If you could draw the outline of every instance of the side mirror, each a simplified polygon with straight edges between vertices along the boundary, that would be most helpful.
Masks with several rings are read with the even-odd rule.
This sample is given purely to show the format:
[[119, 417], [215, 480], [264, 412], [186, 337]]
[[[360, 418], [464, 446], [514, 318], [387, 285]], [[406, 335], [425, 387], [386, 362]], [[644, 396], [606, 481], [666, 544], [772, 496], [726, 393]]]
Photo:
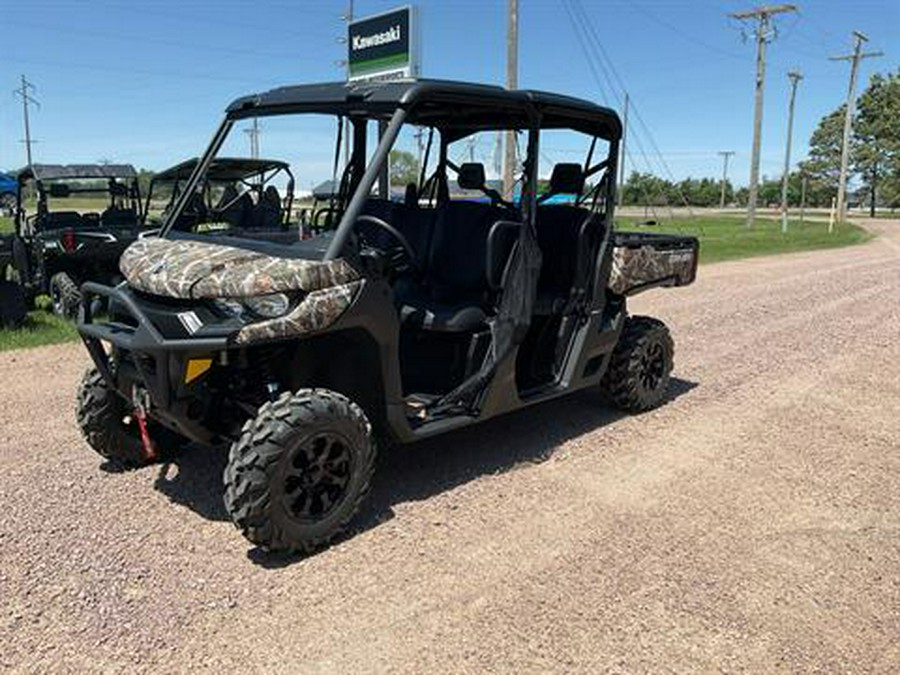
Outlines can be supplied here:
[[507, 264], [514, 246], [519, 237], [520, 229], [524, 226], [522, 222], [501, 220], [494, 223], [488, 234], [486, 256], [486, 274], [489, 287], [494, 290], [500, 289]]

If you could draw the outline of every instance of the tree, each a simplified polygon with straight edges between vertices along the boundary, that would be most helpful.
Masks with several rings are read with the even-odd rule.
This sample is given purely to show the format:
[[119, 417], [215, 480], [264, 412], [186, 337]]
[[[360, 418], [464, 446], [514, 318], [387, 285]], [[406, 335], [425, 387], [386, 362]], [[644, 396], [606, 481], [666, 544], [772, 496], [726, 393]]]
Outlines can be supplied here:
[[897, 194], [900, 184], [900, 71], [886, 76], [877, 73], [871, 79], [869, 85], [859, 98], [857, 115], [854, 126], [854, 168], [860, 175], [869, 198], [870, 214], [874, 218], [878, 199], [878, 186], [886, 181], [887, 195]]
[[389, 157], [389, 161], [391, 181], [391, 185], [397, 185], [404, 186], [410, 183], [418, 183], [418, 161], [416, 157], [413, 153], [402, 150], [391, 150]]
[[832, 194], [836, 193], [839, 181], [843, 127], [845, 114], [845, 105], [821, 119], [810, 140], [808, 159], [800, 164], [802, 171], [808, 176], [810, 185], [817, 191], [826, 191]]
[[[900, 205], [900, 71], [887, 75], [877, 74], [872, 77], [867, 88], [858, 96], [850, 148], [851, 172], [862, 181], [862, 191], [870, 204], [870, 212], [873, 216], [879, 203], [892, 208]], [[808, 160], [801, 163], [801, 169], [809, 178], [807, 197], [810, 205], [828, 206], [837, 189], [839, 174], [845, 105], [821, 119], [812, 136]]]

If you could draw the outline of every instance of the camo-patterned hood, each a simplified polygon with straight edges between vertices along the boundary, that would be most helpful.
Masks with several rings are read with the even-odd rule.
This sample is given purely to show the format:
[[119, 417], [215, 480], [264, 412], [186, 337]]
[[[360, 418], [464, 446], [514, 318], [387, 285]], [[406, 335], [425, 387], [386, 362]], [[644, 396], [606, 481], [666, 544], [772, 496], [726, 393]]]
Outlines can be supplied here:
[[135, 242], [125, 250], [120, 260], [120, 269], [131, 287], [151, 294], [184, 299], [241, 298], [280, 292], [300, 290], [310, 292], [350, 283], [360, 279], [358, 272], [344, 260], [318, 261], [277, 257], [254, 251], [212, 243], [149, 238]]

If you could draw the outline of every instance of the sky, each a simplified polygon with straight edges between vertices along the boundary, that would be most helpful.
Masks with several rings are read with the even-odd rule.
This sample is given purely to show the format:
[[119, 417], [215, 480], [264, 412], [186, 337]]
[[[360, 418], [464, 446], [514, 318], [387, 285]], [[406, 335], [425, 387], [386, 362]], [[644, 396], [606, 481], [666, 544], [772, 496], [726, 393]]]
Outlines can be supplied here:
[[[202, 151], [220, 120], [225, 106], [237, 96], [281, 85], [342, 79], [345, 46], [336, 39], [345, 33], [346, 0], [271, 2], [180, 0], [89, 2], [32, 0], [27, 3], [5, 3], [0, 13], [4, 27], [0, 56], [0, 168], [13, 169], [25, 164], [21, 102], [13, 94], [23, 73], [34, 84], [39, 107], [31, 112], [35, 161], [50, 163], [126, 162], [156, 171]], [[633, 101], [627, 167], [673, 178], [721, 176], [721, 150], [734, 150], [728, 176], [738, 184], [748, 182], [752, 134], [755, 52], [752, 28], [726, 16], [753, 6], [752, 2], [692, 0], [578, 0], [589, 20], [575, 17], [578, 26], [589, 26], [608, 58], [609, 81], [591, 58], [594, 42], [582, 44], [564, 0], [520, 0], [519, 86], [576, 95], [621, 110], [623, 86]], [[817, 120], [845, 101], [850, 64], [827, 59], [852, 51], [851, 29], [869, 35], [868, 51], [884, 51], [884, 56], [861, 62], [860, 89], [874, 72], [896, 71], [900, 65], [900, 0], [809, 0], [798, 3], [799, 13], [777, 16], [778, 33], [768, 47], [761, 162], [761, 175], [779, 177], [783, 167], [789, 91], [787, 71], [795, 67], [805, 75], [798, 89], [792, 160], [802, 160]], [[422, 76], [504, 84], [507, 0], [422, 0], [417, 3], [421, 21]], [[355, 0], [357, 17], [382, 12], [403, 3], [380, 0]], [[265, 128], [260, 141], [263, 155], [267, 154]], [[325, 177], [307, 175], [303, 183]]]

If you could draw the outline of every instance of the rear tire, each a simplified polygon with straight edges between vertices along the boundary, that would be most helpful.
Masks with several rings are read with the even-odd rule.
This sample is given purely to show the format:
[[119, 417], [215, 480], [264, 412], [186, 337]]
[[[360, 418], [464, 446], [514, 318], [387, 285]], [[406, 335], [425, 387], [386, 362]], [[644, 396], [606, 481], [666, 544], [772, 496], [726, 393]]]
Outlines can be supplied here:
[[52, 305], [53, 313], [63, 318], [70, 319], [76, 319], [81, 302], [81, 293], [76, 283], [67, 272], [58, 272], [51, 277], [49, 288]]
[[152, 461], [144, 456], [138, 425], [136, 419], [127, 424], [124, 419], [132, 413], [126, 402], [119, 394], [112, 390], [96, 368], [85, 371], [77, 396], [76, 413], [77, 422], [86, 441], [97, 453], [118, 468], [129, 469], [144, 466], [174, 455], [186, 444], [187, 440], [152, 420], [147, 421], [148, 431], [156, 446], [158, 457]]
[[603, 386], [615, 405], [625, 411], [635, 413], [643, 412], [659, 406], [665, 401], [673, 365], [674, 345], [668, 329], [662, 321], [649, 317], [635, 316], [627, 318], [625, 326], [611, 357], [608, 368], [603, 379]]
[[371, 426], [361, 408], [341, 394], [323, 389], [302, 389], [293, 394], [285, 393], [275, 401], [263, 405], [256, 417], [245, 424], [240, 437], [231, 447], [224, 475], [226, 508], [235, 524], [249, 541], [268, 550], [311, 552], [327, 544], [343, 531], [367, 495], [374, 470], [376, 453]]
[[20, 326], [24, 321], [27, 315], [27, 310], [26, 297], [24, 291], [20, 285], [14, 281], [0, 280], [0, 327], [7, 328], [12, 328]]

